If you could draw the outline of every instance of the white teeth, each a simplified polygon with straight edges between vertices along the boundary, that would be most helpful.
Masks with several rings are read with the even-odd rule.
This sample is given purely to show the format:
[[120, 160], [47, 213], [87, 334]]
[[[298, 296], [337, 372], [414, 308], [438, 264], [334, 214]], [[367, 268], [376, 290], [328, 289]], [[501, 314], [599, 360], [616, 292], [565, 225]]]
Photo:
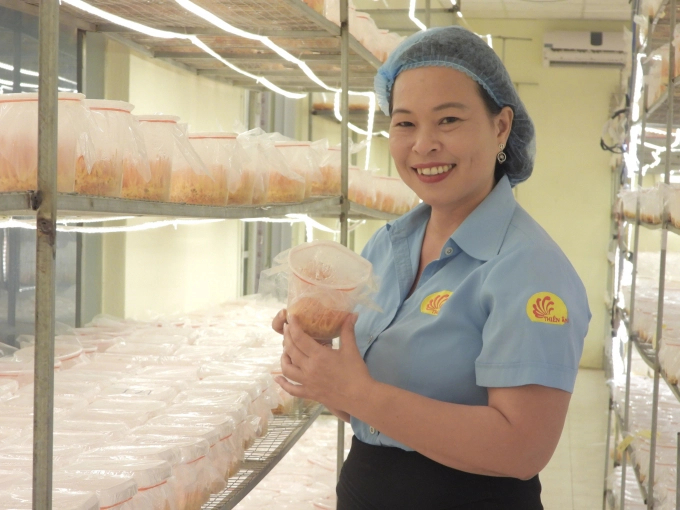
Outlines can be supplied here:
[[417, 173], [421, 175], [436, 175], [444, 173], [448, 171], [453, 168], [453, 165], [446, 165], [444, 166], [433, 167], [423, 168], [416, 168]]

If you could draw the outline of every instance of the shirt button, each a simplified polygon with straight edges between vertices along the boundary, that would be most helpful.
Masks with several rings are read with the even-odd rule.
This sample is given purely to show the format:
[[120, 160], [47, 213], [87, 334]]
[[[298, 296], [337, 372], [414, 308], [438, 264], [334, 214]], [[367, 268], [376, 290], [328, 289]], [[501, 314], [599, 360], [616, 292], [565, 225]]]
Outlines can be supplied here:
[[452, 254], [453, 253], [453, 249], [452, 247], [448, 247], [445, 249], [445, 253], [447, 256]]
[[370, 428], [369, 426], [369, 431], [371, 434], [375, 434], [375, 428], [371, 426]]

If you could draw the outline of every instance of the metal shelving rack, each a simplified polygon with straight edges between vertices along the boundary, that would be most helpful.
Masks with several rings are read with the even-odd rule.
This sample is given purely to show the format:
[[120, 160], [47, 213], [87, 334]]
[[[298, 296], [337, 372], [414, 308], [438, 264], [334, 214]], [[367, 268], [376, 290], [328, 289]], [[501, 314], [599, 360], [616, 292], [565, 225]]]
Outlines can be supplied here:
[[[633, 227], [632, 265], [633, 265], [630, 303], [626, 303], [629, 311], [627, 326], [629, 340], [626, 345], [626, 379], [624, 409], [615, 410], [618, 427], [623, 435], [629, 434], [628, 425], [630, 406], [630, 388], [633, 345], [645, 363], [654, 371], [654, 378], [650, 443], [650, 461], [648, 478], [642, 483], [636, 466], [636, 476], [644, 499], [649, 510], [654, 509], [654, 491], [659, 389], [660, 379], [664, 381], [680, 401], [680, 389], [674, 384], [669, 383], [659, 364], [658, 355], [663, 339], [663, 323], [667, 238], [669, 232], [679, 234], [680, 230], [670, 224], [666, 207], [659, 224], [642, 222], [640, 218], [640, 201], [638, 196], [635, 219], [623, 218], [624, 228]], [[641, 137], [638, 150], [640, 166], [652, 160], [644, 144], [648, 126], [665, 128], [665, 154], [671, 154], [672, 132], [674, 126], [680, 125], [680, 108], [675, 108], [675, 101], [680, 98], [680, 93], [675, 78], [675, 49], [672, 41], [676, 23], [678, 5], [676, 0], [665, 0], [650, 24], [647, 41], [643, 48], [633, 47], [633, 75], [631, 79], [631, 90], [635, 89], [637, 55], [643, 52], [648, 54], [665, 43], [669, 43], [669, 78], [666, 92], [647, 108], [647, 87], [644, 88], [640, 119], [633, 124], [641, 126]], [[637, 277], [640, 227], [652, 230], [660, 230], [661, 237], [656, 335], [655, 345], [641, 343], [634, 333], [636, 285]], [[621, 498], [618, 509], [625, 510], [625, 501], [627, 458], [625, 453], [622, 457]], [[664, 182], [669, 183], [672, 157], [664, 157]], [[637, 188], [642, 188], [642, 172], [637, 171]], [[614, 310], [612, 316], [622, 318], [623, 310]], [[627, 251], [619, 235], [619, 251]], [[637, 28], [634, 24], [633, 39], [637, 47]], [[639, 2], [633, 2], [634, 15], [639, 8]], [[605, 493], [604, 504], [613, 499]], [[680, 498], [675, 506], [680, 509]], [[613, 406], [610, 399], [610, 413]]]
[[[160, 203], [58, 194], [56, 188], [57, 142], [57, 55], [60, 18], [82, 31], [99, 31], [155, 58], [170, 59], [177, 65], [197, 74], [206, 74], [244, 88], [262, 90], [261, 86], [229, 71], [216, 59], [209, 59], [188, 41], [180, 39], [156, 39], [105, 23], [99, 18], [57, 0], [40, 0], [38, 9], [32, 0], [0, 0], [0, 5], [39, 15], [39, 120], [38, 189], [34, 192], [0, 194], [0, 211], [4, 214], [35, 214], [37, 227], [36, 332], [34, 423], [33, 508], [43, 510], [52, 508], [52, 497], [55, 281], [55, 247], [57, 214], [81, 215], [118, 214], [210, 218], [250, 218], [280, 216], [291, 213], [303, 213], [339, 217], [341, 228], [341, 244], [348, 245], [348, 217], [392, 219], [394, 215], [380, 213], [348, 201], [348, 127], [349, 111], [348, 90], [372, 90], [372, 73], [381, 63], [349, 33], [347, 0], [340, 0], [340, 26], [329, 21], [299, 0], [236, 0], [226, 3], [215, 0], [202, 0], [201, 6], [238, 28], [269, 37], [280, 46], [308, 63], [310, 68], [330, 85], [341, 89], [341, 196], [309, 200], [303, 203], [245, 207], [215, 207]], [[321, 91], [297, 68], [261, 44], [224, 33], [202, 19], [187, 12], [172, 0], [161, 0], [154, 2], [90, 0], [90, 4], [111, 13], [155, 28], [196, 35], [213, 50], [247, 71], [265, 77], [286, 90]], [[320, 412], [319, 406], [299, 416], [276, 418], [270, 432], [250, 451], [243, 475], [237, 477], [224, 493], [213, 497], [206, 509], [230, 509], [254, 487], [299, 438]], [[342, 465], [344, 452], [344, 422], [338, 421], [338, 473]]]

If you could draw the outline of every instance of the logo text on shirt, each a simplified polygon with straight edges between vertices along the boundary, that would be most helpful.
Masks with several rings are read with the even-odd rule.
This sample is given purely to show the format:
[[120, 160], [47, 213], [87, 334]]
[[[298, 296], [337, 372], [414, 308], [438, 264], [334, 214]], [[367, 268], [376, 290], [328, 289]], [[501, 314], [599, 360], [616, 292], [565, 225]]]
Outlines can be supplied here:
[[452, 291], [444, 290], [431, 294], [424, 299], [421, 304], [420, 311], [425, 314], [434, 315], [434, 316], [438, 315], [440, 310], [443, 305], [449, 298], [453, 293]]
[[568, 317], [568, 310], [563, 300], [553, 293], [547, 292], [540, 292], [533, 295], [527, 302], [526, 311], [529, 318], [532, 322], [536, 322], [557, 325], [563, 325], [569, 322]]

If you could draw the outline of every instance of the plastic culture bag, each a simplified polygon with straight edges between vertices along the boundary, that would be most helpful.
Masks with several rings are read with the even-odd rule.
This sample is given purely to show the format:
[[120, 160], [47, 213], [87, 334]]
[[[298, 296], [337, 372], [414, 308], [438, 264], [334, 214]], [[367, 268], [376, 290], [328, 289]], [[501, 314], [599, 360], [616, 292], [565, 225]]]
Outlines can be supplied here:
[[186, 124], [178, 124], [173, 134], [175, 143], [173, 154], [172, 170], [169, 201], [173, 202], [204, 205], [224, 205], [224, 181], [216, 183], [211, 174], [189, 141], [186, 132]]
[[259, 173], [258, 179], [263, 179], [265, 183], [264, 187], [265, 191], [263, 201], [256, 182], [253, 200], [253, 204], [270, 203], [288, 203], [301, 202], [305, 197], [305, 178], [292, 171], [281, 152], [277, 149], [273, 140], [262, 129], [255, 129], [241, 134], [238, 138], [248, 155], [248, 162], [253, 165]]
[[371, 172], [362, 170], [358, 167], [349, 167], [349, 182], [348, 193], [350, 201], [366, 207], [374, 209], [376, 200], [376, 191]]
[[663, 197], [664, 188], [658, 186], [654, 188], [646, 188], [640, 190], [640, 213], [641, 221], [648, 223], [655, 224], [661, 223], [664, 202]]
[[[84, 104], [89, 109], [92, 122], [90, 133], [93, 141], [93, 163], [91, 168], [77, 168], [75, 179], [75, 191], [82, 194], [115, 197], [119, 197], [121, 194], [124, 166], [140, 166], [140, 149], [141, 135], [136, 138], [130, 129], [134, 124], [134, 119], [130, 113], [134, 106], [123, 101], [97, 100], [85, 100]], [[143, 160], [146, 164], [147, 181], [149, 172], [146, 154], [142, 145]]]
[[[37, 190], [38, 116], [38, 94], [34, 93], [0, 94], [0, 192]], [[57, 188], [59, 192], [70, 193], [74, 192], [75, 174], [89, 173], [92, 157], [92, 142], [89, 134], [92, 124], [89, 112], [83, 103], [84, 94], [60, 92], [58, 98], [58, 137]]]
[[[326, 148], [325, 150], [321, 149], [320, 164], [320, 181], [316, 182], [312, 187], [312, 196], [332, 196], [339, 195], [341, 191], [341, 145]], [[350, 142], [349, 154], [355, 154], [361, 151], [365, 147], [365, 143], [354, 144]]]
[[175, 138], [181, 135], [181, 131], [177, 124], [179, 118], [174, 116], [160, 115], [150, 115], [146, 116], [136, 116], [144, 139], [146, 151], [148, 158], [151, 179], [143, 185], [143, 193], [132, 192], [124, 196], [128, 198], [142, 198], [157, 201], [169, 201], [175, 142]]
[[[327, 343], [339, 335], [342, 323], [358, 304], [371, 304], [370, 295], [378, 288], [369, 262], [350, 250], [337, 243], [328, 241], [314, 241], [299, 245], [278, 255], [275, 260], [273, 268], [262, 273], [261, 282], [265, 289], [269, 282], [273, 282], [281, 274], [287, 275], [287, 286], [288, 294], [287, 303], [288, 315], [297, 319], [303, 330], [318, 341]], [[282, 286], [282, 279], [274, 285]]]
[[[188, 136], [190, 143], [206, 166], [209, 173], [214, 181], [216, 192], [214, 205], [224, 205], [228, 203], [231, 189], [235, 193], [241, 189], [248, 195], [247, 189], [252, 187], [252, 178], [241, 174], [241, 165], [231, 165], [231, 161], [237, 148], [236, 134], [215, 132], [213, 133], [190, 133]], [[232, 201], [236, 204], [240, 202], [235, 196]], [[247, 202], [246, 198], [243, 202]]]
[[295, 141], [282, 141], [276, 143], [276, 147], [281, 153], [292, 171], [305, 179], [305, 198], [312, 196], [314, 185], [321, 186], [321, 176], [317, 152], [313, 145], [319, 146], [319, 142], [309, 142], [305, 141], [301, 142]]

